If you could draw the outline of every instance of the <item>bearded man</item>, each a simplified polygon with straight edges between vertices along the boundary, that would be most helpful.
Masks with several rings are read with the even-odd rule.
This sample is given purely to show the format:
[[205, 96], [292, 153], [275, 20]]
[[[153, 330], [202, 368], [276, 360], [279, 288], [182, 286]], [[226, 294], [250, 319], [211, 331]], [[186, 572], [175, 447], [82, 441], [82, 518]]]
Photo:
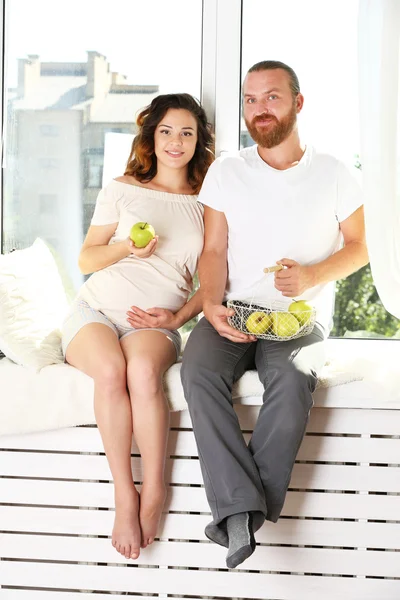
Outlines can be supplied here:
[[[277, 61], [264, 61], [254, 65], [247, 73], [243, 87], [243, 113], [248, 130], [257, 145], [217, 159], [209, 169], [199, 199], [205, 206], [205, 244], [199, 267], [204, 316], [190, 336], [185, 350], [182, 369], [182, 381], [193, 424], [207, 496], [213, 517], [205, 532], [208, 538], [228, 548], [226, 565], [232, 569], [251, 555], [255, 548], [254, 533], [267, 519], [276, 523], [282, 509], [296, 456], [304, 435], [319, 371], [325, 362], [325, 341], [329, 333], [334, 306], [334, 281], [347, 276], [368, 263], [361, 191], [355, 179], [339, 160], [300, 143], [297, 120], [304, 101], [296, 74], [288, 65]], [[316, 321], [312, 332], [308, 335], [287, 341], [260, 339], [236, 330], [227, 323], [234, 311], [226, 307], [226, 300], [251, 300], [255, 303], [291, 302], [293, 298], [306, 300], [316, 308]], [[245, 443], [232, 403], [232, 385], [246, 370], [255, 368], [264, 387], [263, 402], [249, 445]], [[262, 280], [263, 268], [277, 263], [283, 265], [283, 269]]]

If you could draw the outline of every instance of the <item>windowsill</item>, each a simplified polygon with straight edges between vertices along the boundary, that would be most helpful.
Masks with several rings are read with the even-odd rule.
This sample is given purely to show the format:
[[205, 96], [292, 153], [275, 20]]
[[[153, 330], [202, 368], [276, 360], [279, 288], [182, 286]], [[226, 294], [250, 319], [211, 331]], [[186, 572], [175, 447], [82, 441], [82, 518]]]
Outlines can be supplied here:
[[397, 352], [400, 360], [400, 339], [384, 338], [380, 339], [374, 338], [336, 338], [332, 337], [327, 339], [328, 351], [328, 355], [332, 354], [336, 356], [340, 355], [345, 357], [360, 358], [370, 358], [379, 353], [379, 357], [392, 356], [393, 352]]

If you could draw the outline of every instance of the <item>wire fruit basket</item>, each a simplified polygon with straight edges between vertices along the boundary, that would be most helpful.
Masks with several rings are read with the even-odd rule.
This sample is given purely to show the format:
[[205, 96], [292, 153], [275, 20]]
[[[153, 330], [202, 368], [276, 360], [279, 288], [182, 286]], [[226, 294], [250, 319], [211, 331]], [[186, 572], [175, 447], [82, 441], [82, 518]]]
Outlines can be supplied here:
[[[301, 337], [310, 334], [313, 330], [316, 318], [316, 312], [314, 308], [304, 309], [304, 304], [309, 307], [304, 301], [298, 301], [294, 300], [289, 306], [281, 302], [265, 303], [254, 304], [252, 300], [248, 301], [232, 300], [227, 302], [227, 307], [235, 310], [235, 314], [228, 318], [228, 323], [236, 329], [244, 333], [253, 335], [260, 339], [280, 341], [287, 341]], [[268, 273], [278, 270], [277, 266], [263, 270]]]

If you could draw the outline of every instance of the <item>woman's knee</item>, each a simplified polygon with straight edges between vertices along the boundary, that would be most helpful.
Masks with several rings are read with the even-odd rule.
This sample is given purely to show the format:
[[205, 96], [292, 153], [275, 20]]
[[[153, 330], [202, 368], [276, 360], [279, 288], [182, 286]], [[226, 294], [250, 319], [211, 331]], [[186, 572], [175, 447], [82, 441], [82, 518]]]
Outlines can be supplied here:
[[136, 397], [146, 396], [148, 398], [157, 394], [162, 390], [163, 384], [163, 373], [159, 365], [150, 357], [137, 357], [128, 363], [127, 372], [127, 382], [132, 401]]
[[93, 378], [95, 382], [95, 386], [103, 392], [108, 393], [124, 389], [125, 391], [126, 387], [127, 377], [126, 364], [122, 356], [118, 357], [111, 357], [100, 364], [93, 375]]

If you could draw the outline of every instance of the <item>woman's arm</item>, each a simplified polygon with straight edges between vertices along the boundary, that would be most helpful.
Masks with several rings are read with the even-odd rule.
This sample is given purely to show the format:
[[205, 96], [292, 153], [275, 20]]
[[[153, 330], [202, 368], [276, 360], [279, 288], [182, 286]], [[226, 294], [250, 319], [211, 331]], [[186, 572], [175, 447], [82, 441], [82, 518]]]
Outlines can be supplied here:
[[110, 240], [116, 229], [118, 223], [114, 223], [109, 225], [99, 226], [90, 226], [79, 255], [78, 263], [80, 270], [83, 274], [89, 274], [98, 271], [115, 263], [131, 254], [133, 254], [139, 258], [148, 258], [155, 250], [158, 239], [156, 236], [145, 248], [136, 248], [133, 242], [128, 238], [120, 242], [114, 244], [108, 245]]
[[202, 308], [202, 296], [201, 289], [198, 289], [183, 307], [175, 313], [167, 309], [154, 307], [144, 311], [138, 307], [133, 305], [127, 313], [127, 320], [135, 329], [148, 328], [161, 328], [171, 330], [179, 329], [183, 325], [201, 312]]

